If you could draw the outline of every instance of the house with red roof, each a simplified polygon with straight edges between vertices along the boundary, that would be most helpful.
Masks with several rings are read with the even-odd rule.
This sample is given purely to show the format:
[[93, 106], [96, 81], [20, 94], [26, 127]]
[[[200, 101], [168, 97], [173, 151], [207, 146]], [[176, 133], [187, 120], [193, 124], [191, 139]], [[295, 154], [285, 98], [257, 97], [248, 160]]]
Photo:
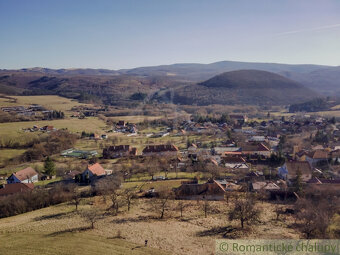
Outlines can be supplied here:
[[133, 147], [132, 147], [129, 145], [119, 145], [117, 146], [111, 146], [103, 149], [103, 158], [107, 159], [111, 159], [123, 157], [136, 156], [137, 154], [137, 148]]
[[106, 175], [106, 171], [105, 170], [99, 163], [96, 163], [92, 165], [88, 165], [86, 169], [82, 174], [82, 176], [83, 180], [90, 179], [96, 176], [101, 176]]
[[38, 181], [38, 174], [32, 167], [28, 167], [26, 168], [21, 170], [13, 173], [13, 174], [8, 177], [7, 182], [8, 184], [17, 183], [33, 183]]
[[177, 155], [179, 152], [179, 150], [175, 145], [171, 144], [162, 144], [160, 145], [148, 145], [143, 149], [142, 154], [145, 156], [155, 155], [170, 156], [177, 156]]
[[270, 157], [271, 153], [271, 151], [269, 147], [263, 143], [247, 143], [241, 146], [243, 155], [256, 156], [261, 156]]
[[18, 193], [29, 192], [33, 190], [34, 188], [34, 184], [32, 183], [13, 183], [9, 184], [3, 184], [1, 189], [0, 187], [0, 196], [5, 196], [14, 194]]

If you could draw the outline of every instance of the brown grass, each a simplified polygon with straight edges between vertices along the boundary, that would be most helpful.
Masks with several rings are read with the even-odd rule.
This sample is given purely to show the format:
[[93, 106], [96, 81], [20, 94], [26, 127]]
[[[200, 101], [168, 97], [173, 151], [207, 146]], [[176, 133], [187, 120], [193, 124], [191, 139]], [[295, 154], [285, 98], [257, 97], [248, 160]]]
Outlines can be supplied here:
[[[262, 211], [261, 223], [255, 226], [247, 226], [245, 230], [240, 230], [238, 222], [229, 222], [226, 215], [231, 204], [227, 205], [223, 202], [211, 202], [212, 211], [204, 219], [202, 207], [204, 202], [186, 201], [190, 205], [185, 209], [183, 218], [179, 218], [179, 212], [175, 209], [177, 201], [172, 201], [171, 210], [167, 211], [165, 220], [159, 220], [154, 212], [150, 210], [150, 200], [140, 198], [129, 213], [124, 207], [118, 216], [107, 215], [96, 223], [96, 229], [83, 231], [97, 237], [105, 239], [116, 238], [118, 234], [127, 242], [142, 246], [147, 239], [150, 247], [168, 252], [172, 254], [214, 254], [214, 240], [220, 238], [262, 238], [266, 239], [278, 238], [282, 239], [299, 238], [300, 234], [288, 227], [294, 220], [287, 216], [281, 221], [275, 221], [274, 205], [268, 203], [258, 204]], [[15, 237], [19, 233], [23, 235], [57, 235], [82, 230], [90, 225], [74, 211], [74, 205], [63, 204], [0, 220], [0, 233]], [[103, 208], [107, 206], [99, 196], [93, 199], [95, 207]], [[80, 209], [85, 209], [90, 206], [84, 203]]]

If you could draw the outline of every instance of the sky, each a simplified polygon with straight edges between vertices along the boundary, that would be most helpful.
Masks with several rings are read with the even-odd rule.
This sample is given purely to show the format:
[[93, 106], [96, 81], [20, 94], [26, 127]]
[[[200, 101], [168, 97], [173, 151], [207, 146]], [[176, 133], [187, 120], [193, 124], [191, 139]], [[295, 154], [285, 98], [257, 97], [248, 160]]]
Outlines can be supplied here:
[[301, 64], [340, 65], [340, 0], [334, 0], [127, 0], [0, 0], [0, 69], [14, 69], [32, 67], [63, 68], [97, 68], [118, 69], [177, 63], [210, 63], [223, 60]]

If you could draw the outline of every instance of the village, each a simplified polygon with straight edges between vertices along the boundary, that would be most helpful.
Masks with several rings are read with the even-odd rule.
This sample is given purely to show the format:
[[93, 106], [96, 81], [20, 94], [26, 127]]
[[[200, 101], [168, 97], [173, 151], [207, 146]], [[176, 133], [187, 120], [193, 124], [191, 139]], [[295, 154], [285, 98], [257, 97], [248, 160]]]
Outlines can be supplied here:
[[0, 1], [1, 39], [0, 56], [0, 255], [126, 255], [149, 255], [302, 254], [340, 254], [340, 43], [340, 0], [285, 1], [252, 0], [174, 1], [108, 1]]
[[[223, 200], [228, 193], [235, 192], [249, 192], [266, 193], [271, 200], [280, 197], [288, 197], [298, 199], [300, 190], [319, 190], [338, 189], [340, 185], [340, 133], [335, 119], [328, 119], [303, 115], [293, 117], [259, 122], [249, 121], [247, 115], [231, 115], [225, 121], [217, 120], [210, 121], [203, 118], [196, 120], [186, 120], [179, 124], [175, 131], [172, 125], [166, 127], [162, 135], [144, 135], [149, 137], [180, 136], [186, 136], [195, 135], [195, 140], [187, 139], [186, 147], [180, 150], [176, 144], [168, 143], [147, 145], [140, 151], [132, 144], [112, 145], [105, 147], [101, 151], [91, 150], [79, 150], [71, 148], [61, 152], [59, 156], [83, 159], [88, 159], [91, 164], [79, 171], [66, 171], [59, 182], [67, 182], [71, 179], [78, 183], [95, 183], [98, 178], [111, 175], [114, 170], [102, 168], [100, 160], [116, 159], [116, 165], [121, 165], [128, 161], [131, 167], [120, 170], [127, 181], [140, 173], [150, 175], [150, 181], [174, 179], [178, 178], [178, 173], [198, 173], [194, 178], [184, 181], [176, 190], [176, 199], [192, 199]], [[56, 177], [39, 173], [30, 166], [5, 177], [7, 184], [3, 184], [0, 192], [1, 196], [32, 190], [35, 182]], [[131, 124], [119, 120], [114, 126], [113, 131], [127, 135], [131, 134], [138, 135], [138, 129], [136, 124]], [[107, 139], [107, 134], [92, 134], [82, 135], [83, 138], [96, 140]], [[211, 139], [210, 143], [202, 143], [199, 138], [202, 134], [208, 134], [217, 139]], [[43, 128], [50, 132], [57, 131], [51, 125]], [[157, 189], [150, 189], [145, 193], [153, 192], [157, 195]], [[31, 131], [40, 129], [34, 126]], [[204, 177], [200, 178], [199, 173], [203, 173]], [[163, 175], [154, 176], [159, 173]], [[144, 168], [139, 166], [144, 164]]]
[[[234, 238], [269, 237], [271, 232], [261, 232], [259, 226], [271, 228], [276, 238], [334, 238], [338, 236], [338, 202], [340, 187], [340, 124], [336, 118], [307, 113], [283, 114], [274, 111], [248, 115], [244, 113], [189, 114], [183, 113], [172, 116], [144, 117], [122, 116], [108, 117], [103, 114], [87, 114], [97, 108], [88, 105], [69, 108], [65, 114], [59, 110], [50, 110], [63, 118], [14, 122], [20, 124], [12, 131], [13, 137], [21, 136], [20, 140], [2, 137], [2, 151], [24, 151], [3, 161], [0, 170], [0, 219], [46, 209], [60, 205], [69, 210], [79, 229], [89, 229], [100, 231], [104, 236], [109, 233], [108, 227], [119, 227], [117, 234], [121, 240], [125, 238], [134, 243], [143, 243], [148, 239], [150, 247], [164, 249], [153, 241], [159, 233], [158, 226], [170, 222], [174, 228], [183, 230], [181, 224], [204, 224], [186, 233], [184, 239], [173, 242], [174, 236], [164, 241], [168, 250], [175, 249], [176, 253], [182, 254], [184, 240], [193, 235], [192, 243], [204, 239], [207, 244], [201, 250], [207, 253], [214, 238]], [[144, 232], [153, 224], [158, 227], [153, 234]], [[110, 223], [106, 221], [123, 221], [122, 226]], [[63, 225], [66, 232], [75, 230]], [[128, 235], [129, 231], [135, 231], [136, 236]]]

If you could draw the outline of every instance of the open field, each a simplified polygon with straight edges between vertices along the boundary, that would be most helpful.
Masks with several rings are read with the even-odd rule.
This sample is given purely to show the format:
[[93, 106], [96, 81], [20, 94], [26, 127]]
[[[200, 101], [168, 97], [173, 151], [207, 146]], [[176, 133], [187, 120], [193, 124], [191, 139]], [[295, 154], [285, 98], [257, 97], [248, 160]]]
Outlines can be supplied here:
[[142, 122], [146, 120], [149, 121], [156, 120], [154, 119], [159, 119], [163, 116], [153, 116], [135, 115], [126, 115], [124, 116], [120, 116], [108, 117], [111, 119], [116, 122], [120, 121], [121, 120], [126, 121], [124, 122], [137, 123]]
[[[83, 119], [74, 119], [76, 118], [68, 119], [64, 119], [40, 121], [15, 122], [4, 123], [0, 123], [0, 136], [13, 137], [17, 137], [22, 135], [31, 134], [22, 130], [27, 128], [31, 128], [36, 125], [41, 127], [47, 125], [51, 125], [58, 129], [65, 128], [72, 132], [79, 133], [84, 130], [84, 131], [89, 132], [105, 133], [106, 128], [106, 124], [101, 120], [95, 117], [91, 117]], [[35, 132], [38, 134], [41, 132]]]
[[25, 149], [0, 149], [0, 164], [1, 166], [1, 162], [2, 162], [6, 160], [20, 155], [24, 153], [25, 151]]
[[0, 97], [0, 107], [7, 106], [28, 106], [32, 104], [38, 104], [43, 106], [47, 109], [52, 110], [64, 111], [65, 112], [70, 111], [73, 107], [78, 106], [92, 106], [89, 104], [80, 103], [76, 100], [74, 100], [54, 95], [42, 95], [40, 96], [10, 96], [11, 98], [16, 99], [16, 101]]
[[330, 117], [328, 118], [335, 117], [340, 117], [340, 110], [336, 110], [332, 111], [325, 111], [315, 112], [307, 113], [311, 115], [316, 115], [324, 117]]
[[[333, 117], [340, 117], [340, 112], [339, 108], [331, 108], [335, 110], [328, 111], [310, 112], [305, 112], [302, 114], [314, 116]], [[284, 111], [280, 112], [271, 112], [270, 114], [273, 116], [282, 116], [289, 117], [297, 114], [299, 113], [291, 113]]]
[[[225, 237], [230, 238], [242, 237], [246, 239], [251, 238], [285, 239], [301, 237], [299, 233], [287, 227], [294, 222], [290, 216], [284, 216], [284, 221], [275, 221], [274, 205], [266, 203], [257, 204], [263, 211], [260, 224], [253, 227], [247, 226], [243, 232], [239, 228], [239, 222], [231, 222], [227, 220], [226, 214], [230, 207], [224, 202], [210, 202], [213, 209], [208, 213], [208, 217], [204, 219], [204, 214], [202, 208], [203, 202], [187, 201], [188, 207], [184, 210], [183, 218], [179, 218], [179, 212], [175, 209], [177, 201], [171, 201], [171, 209], [166, 212], [166, 218], [162, 220], [157, 219], [157, 214], [151, 210], [152, 206], [149, 199], [139, 199], [133, 206], [129, 213], [124, 207], [118, 216], [106, 214], [95, 224], [95, 230], [87, 229], [90, 225], [74, 211], [74, 205], [62, 204], [7, 218], [0, 219], [0, 254], [21, 254], [24, 250], [26, 254], [78, 254], [81, 249], [83, 254], [166, 254], [214, 254], [214, 240]], [[91, 199], [97, 208], [106, 208], [99, 196]], [[89, 208], [88, 201], [83, 201], [79, 209], [83, 210]], [[148, 240], [149, 249], [144, 248], [144, 240]], [[95, 251], [92, 247], [94, 243], [98, 244]]]

